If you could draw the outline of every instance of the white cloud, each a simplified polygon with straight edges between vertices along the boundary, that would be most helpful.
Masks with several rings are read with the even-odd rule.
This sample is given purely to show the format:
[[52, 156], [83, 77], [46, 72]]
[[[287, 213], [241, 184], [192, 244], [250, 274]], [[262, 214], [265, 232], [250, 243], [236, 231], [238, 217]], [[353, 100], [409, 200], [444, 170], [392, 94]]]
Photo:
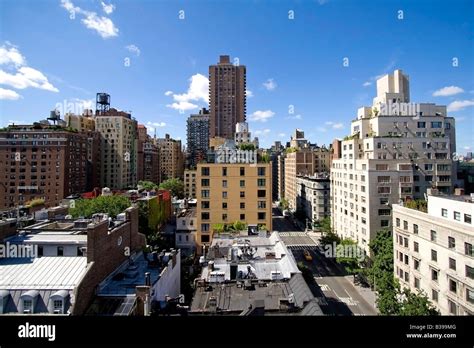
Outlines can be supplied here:
[[163, 127], [167, 126], [166, 125], [166, 123], [164, 122], [147, 122], [147, 126], [148, 125], [160, 128]]
[[269, 119], [272, 118], [275, 114], [274, 112], [270, 110], [266, 110], [262, 111], [260, 110], [258, 110], [256, 111], [250, 115], [249, 119], [252, 121], [256, 121], [265, 122]]
[[246, 92], [246, 97], [249, 98], [253, 97], [254, 96], [252, 91], [247, 89]]
[[367, 87], [372, 85], [372, 82], [368, 81], [367, 81], [363, 83], [363, 87]]
[[132, 44], [125, 47], [129, 52], [130, 52], [136, 55], [137, 57], [140, 56], [141, 52], [139, 48], [136, 45]]
[[193, 109], [198, 108], [198, 105], [191, 102], [203, 102], [208, 103], [209, 93], [209, 81], [207, 77], [201, 74], [195, 74], [188, 80], [190, 84], [186, 93], [180, 94], [175, 94], [170, 91], [165, 92], [165, 95], [169, 96], [173, 96], [174, 103], [166, 105], [168, 107], [182, 111], [192, 110]]
[[459, 111], [465, 109], [466, 107], [473, 106], [474, 104], [474, 100], [457, 100], [452, 102], [447, 106], [447, 110], [450, 111]]
[[463, 147], [465, 151], [466, 149], [467, 151], [471, 150], [471, 147], [469, 146], [465, 146]]
[[279, 132], [278, 137], [282, 138], [286, 136], [286, 134], [284, 133], [280, 133]]
[[324, 127], [317, 127], [317, 130], [320, 132], [325, 132], [328, 130]]
[[331, 121], [327, 121], [326, 120], [325, 125], [331, 126], [331, 128], [335, 129], [339, 129], [343, 128], [343, 123], [336, 123]]
[[465, 92], [464, 91], [462, 88], [455, 86], [447, 86], [435, 91], [432, 95], [435, 96], [450, 96], [455, 95], [461, 93]]
[[253, 133], [257, 136], [266, 136], [272, 131], [269, 129], [264, 129], [262, 130], [257, 130]]
[[272, 77], [265, 82], [264, 81], [263, 85], [268, 91], [272, 91], [276, 89], [277, 88], [277, 84]]
[[4, 84], [12, 87], [18, 89], [24, 89], [30, 87], [46, 90], [54, 92], [59, 92], [59, 90], [50, 83], [45, 75], [39, 71], [35, 69], [25, 66], [18, 69], [18, 71], [14, 75], [6, 72], [0, 69], [0, 84]]
[[78, 14], [86, 17], [80, 20], [88, 29], [95, 30], [102, 38], [106, 39], [112, 37], [118, 36], [119, 29], [114, 25], [113, 21], [109, 18], [104, 16], [100, 16], [95, 12], [88, 11], [84, 10], [79, 7], [75, 6], [70, 0], [61, 0], [61, 6], [67, 11], [71, 14]]
[[0, 100], [16, 100], [22, 97], [21, 96], [16, 92], [12, 90], [1, 88], [0, 89]]
[[0, 49], [0, 65], [7, 64], [7, 65], [12, 64], [16, 66], [17, 67], [22, 66], [26, 64], [26, 60], [24, 56], [20, 53], [17, 47], [12, 46], [8, 41], [5, 46], [4, 44]]
[[104, 12], [109, 15], [115, 10], [115, 5], [111, 4], [113, 3], [107, 4], [102, 1], [101, 4]]

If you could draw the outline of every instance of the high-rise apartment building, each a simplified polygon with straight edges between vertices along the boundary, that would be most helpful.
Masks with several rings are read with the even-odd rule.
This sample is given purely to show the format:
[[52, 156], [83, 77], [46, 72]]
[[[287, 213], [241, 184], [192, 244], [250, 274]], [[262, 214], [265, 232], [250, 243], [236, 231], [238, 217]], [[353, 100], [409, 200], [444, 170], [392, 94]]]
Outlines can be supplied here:
[[138, 127], [138, 152], [137, 161], [137, 177], [138, 181], [150, 181], [157, 184], [160, 183], [160, 167], [159, 162], [160, 160], [158, 147], [153, 139], [147, 134], [147, 130], [146, 126], [139, 124]]
[[256, 136], [253, 140], [251, 137], [251, 132], [249, 131], [249, 127], [247, 122], [238, 122], [235, 127], [235, 131], [234, 140], [236, 145], [239, 146], [245, 144], [249, 144], [254, 145], [255, 148], [258, 148], [259, 146], [258, 138]]
[[88, 134], [69, 130], [64, 127], [35, 123], [31, 125], [10, 125], [0, 131], [0, 210], [25, 204], [34, 199], [43, 199], [46, 206], [57, 206], [62, 199], [70, 195], [85, 192], [87, 187], [88, 153]]
[[442, 315], [474, 315], [474, 227], [472, 218], [474, 214], [474, 198], [470, 196], [455, 195], [451, 196], [437, 195], [435, 190], [429, 190], [427, 206], [427, 210], [422, 211], [398, 204], [393, 204], [394, 272], [402, 287], [410, 288], [415, 293], [421, 291], [427, 296]]
[[97, 111], [95, 119], [96, 129], [101, 135], [101, 187], [108, 187], [112, 189], [122, 189], [136, 187], [137, 183], [137, 168], [138, 146], [137, 121], [128, 113], [111, 108], [105, 111]]
[[206, 158], [207, 152], [209, 148], [209, 111], [204, 108], [197, 114], [191, 115], [187, 120], [187, 161], [186, 166], [189, 168], [195, 168], [198, 162]]
[[326, 147], [320, 147], [309, 143], [304, 137], [304, 132], [297, 129], [292, 136], [290, 142], [290, 146], [286, 151], [286, 155], [284, 161], [284, 196], [288, 201], [290, 209], [294, 211], [296, 210], [297, 188], [296, 180], [298, 175], [311, 176], [316, 173], [329, 172], [330, 152]]
[[297, 188], [297, 200], [296, 205], [298, 210], [302, 211], [306, 215], [307, 228], [312, 229], [316, 227], [316, 223], [328, 216], [330, 216], [330, 181], [328, 173], [319, 173], [311, 176], [298, 176], [296, 180]]
[[165, 134], [165, 138], [158, 138], [156, 142], [158, 146], [160, 155], [160, 176], [162, 181], [173, 178], [183, 178], [184, 168], [184, 158], [181, 144], [181, 140], [176, 140], [171, 138], [169, 134]]
[[234, 139], [235, 126], [239, 122], [244, 122], [246, 118], [246, 67], [242, 65], [231, 64], [229, 55], [221, 55], [218, 64], [209, 67], [210, 129], [210, 137], [222, 137], [228, 139]]
[[392, 74], [387, 75], [377, 80], [377, 93], [372, 107], [363, 107], [358, 110], [357, 118], [351, 123], [351, 135], [343, 139], [341, 159], [333, 159], [331, 173], [332, 223], [335, 231], [341, 236], [354, 239], [368, 252], [368, 244], [380, 229], [390, 227], [391, 215], [391, 205], [403, 200], [424, 198], [427, 188], [436, 187], [440, 192], [448, 193], [452, 192], [454, 168], [451, 154], [456, 151], [455, 144], [455, 120], [447, 115], [446, 106], [427, 104], [410, 103], [408, 76], [397, 70]]
[[209, 246], [212, 241], [213, 234], [219, 224], [227, 225], [240, 221], [248, 225], [248, 228], [256, 230], [263, 227], [268, 231], [272, 231], [272, 180], [270, 163], [237, 163], [233, 161], [217, 163], [199, 163], [197, 167], [196, 183], [197, 201], [197, 252], [201, 253], [204, 246]]

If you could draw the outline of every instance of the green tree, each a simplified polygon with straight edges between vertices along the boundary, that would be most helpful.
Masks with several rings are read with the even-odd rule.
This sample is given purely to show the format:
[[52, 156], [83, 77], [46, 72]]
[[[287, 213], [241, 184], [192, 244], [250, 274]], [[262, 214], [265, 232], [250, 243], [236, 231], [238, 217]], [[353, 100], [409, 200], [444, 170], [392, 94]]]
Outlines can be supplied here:
[[241, 150], [247, 151], [251, 151], [255, 150], [255, 145], [251, 143], [244, 143], [240, 145], [239, 148]]
[[149, 191], [158, 189], [159, 186], [156, 184], [150, 181], [139, 181], [138, 184], [138, 186], [141, 186], [144, 190]]
[[69, 214], [76, 218], [82, 216], [86, 218], [90, 218], [93, 214], [100, 213], [105, 213], [112, 217], [114, 217], [121, 213], [127, 208], [131, 206], [131, 202], [128, 198], [124, 196], [117, 195], [115, 196], [100, 196], [96, 198], [92, 199], [79, 199], [74, 202], [74, 207], [69, 209]]
[[213, 232], [217, 233], [221, 233], [225, 232], [226, 228], [227, 227], [223, 224], [221, 223], [217, 223], [212, 226], [213, 230]]
[[159, 187], [161, 189], [169, 190], [174, 197], [183, 198], [184, 196], [184, 185], [183, 181], [177, 178], [173, 178], [165, 181], [160, 184]]
[[330, 217], [326, 217], [321, 220], [320, 221], [320, 227], [322, 231], [328, 233], [332, 231], [331, 225], [331, 221]]
[[352, 274], [358, 273], [360, 270], [359, 261], [359, 255], [363, 255], [363, 251], [358, 246], [357, 242], [349, 238], [343, 240], [336, 246], [336, 262], [343, 266], [347, 273]]
[[289, 207], [289, 202], [285, 197], [281, 198], [279, 205], [282, 210], [287, 210]]
[[243, 223], [245, 222], [239, 221], [238, 220], [234, 222], [232, 226], [233, 230], [238, 231], [242, 231], [247, 229], [247, 224]]
[[399, 309], [398, 315], [411, 316], [428, 316], [439, 315], [439, 311], [435, 308], [425, 294], [421, 293], [416, 294], [408, 289], [406, 287], [401, 293], [402, 300]]

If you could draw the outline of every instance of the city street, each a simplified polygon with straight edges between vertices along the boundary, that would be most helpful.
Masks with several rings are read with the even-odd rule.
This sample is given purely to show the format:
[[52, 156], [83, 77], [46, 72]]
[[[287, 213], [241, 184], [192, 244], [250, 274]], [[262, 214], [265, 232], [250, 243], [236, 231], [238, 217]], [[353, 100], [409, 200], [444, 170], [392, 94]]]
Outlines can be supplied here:
[[[300, 230], [289, 218], [283, 217], [278, 209], [274, 207], [273, 212], [273, 230], [278, 231], [282, 240], [288, 248], [293, 254], [297, 262], [302, 262], [309, 267], [313, 274], [314, 282], [309, 285], [313, 293], [317, 299], [324, 313], [328, 315], [377, 315], [376, 310], [361, 294], [337, 265], [336, 266], [335, 260], [327, 259], [318, 247], [318, 237], [314, 237], [314, 233], [308, 233]], [[303, 250], [308, 250], [314, 259], [310, 262], [305, 260], [303, 254]]]

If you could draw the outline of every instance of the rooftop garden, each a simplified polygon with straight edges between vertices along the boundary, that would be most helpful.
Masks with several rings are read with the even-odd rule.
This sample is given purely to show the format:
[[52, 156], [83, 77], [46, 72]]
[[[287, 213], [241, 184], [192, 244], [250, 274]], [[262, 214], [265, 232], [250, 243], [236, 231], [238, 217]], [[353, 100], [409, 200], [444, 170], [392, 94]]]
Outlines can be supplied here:
[[419, 199], [415, 200], [410, 200], [405, 202], [404, 205], [405, 207], [427, 213], [427, 201]]

